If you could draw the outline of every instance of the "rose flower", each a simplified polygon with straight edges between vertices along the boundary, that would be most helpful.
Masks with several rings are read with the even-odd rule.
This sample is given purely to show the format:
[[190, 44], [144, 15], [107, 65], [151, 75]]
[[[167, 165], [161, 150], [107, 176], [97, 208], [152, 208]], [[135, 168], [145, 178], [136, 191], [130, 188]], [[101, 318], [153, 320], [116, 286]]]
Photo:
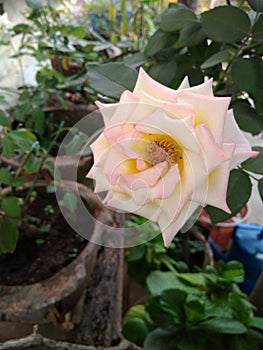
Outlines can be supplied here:
[[166, 87], [151, 78], [141, 69], [133, 92], [127, 91], [123, 92], [119, 103], [105, 105], [97, 102], [104, 119], [105, 129], [91, 146], [94, 156], [94, 164], [87, 176], [92, 178], [96, 181], [95, 192], [106, 191], [105, 204], [113, 208], [140, 215], [158, 223], [161, 229], [165, 246], [168, 247], [176, 234], [200, 206], [212, 205], [229, 213], [226, 197], [228, 181], [230, 170], [248, 158], [257, 156], [257, 152], [253, 152], [249, 144], [237, 126], [232, 111], [228, 109], [230, 97], [214, 97], [212, 89], [212, 80], [190, 88], [186, 77], [177, 91]]

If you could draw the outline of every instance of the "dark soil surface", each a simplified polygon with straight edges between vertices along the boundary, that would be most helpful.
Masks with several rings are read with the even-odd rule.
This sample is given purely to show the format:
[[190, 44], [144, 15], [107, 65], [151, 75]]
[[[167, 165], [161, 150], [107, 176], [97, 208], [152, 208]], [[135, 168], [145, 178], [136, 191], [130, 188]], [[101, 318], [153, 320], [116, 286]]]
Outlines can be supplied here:
[[13, 254], [8, 254], [0, 255], [0, 284], [5, 285], [24, 285], [38, 282], [49, 277], [63, 267], [70, 263], [86, 245], [87, 241], [77, 234], [66, 222], [61, 213], [54, 196], [42, 197], [37, 196], [26, 209], [23, 214], [23, 218], [20, 230], [20, 234], [17, 247]]

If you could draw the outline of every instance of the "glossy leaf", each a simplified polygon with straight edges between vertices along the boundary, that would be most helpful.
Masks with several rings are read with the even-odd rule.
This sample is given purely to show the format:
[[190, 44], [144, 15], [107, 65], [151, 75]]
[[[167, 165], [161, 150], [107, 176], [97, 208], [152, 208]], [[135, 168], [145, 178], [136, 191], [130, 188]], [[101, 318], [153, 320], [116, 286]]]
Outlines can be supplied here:
[[263, 147], [259, 147], [252, 147], [253, 150], [259, 152], [259, 155], [255, 158], [251, 158], [242, 163], [242, 167], [247, 170], [258, 174], [263, 174]]
[[146, 338], [143, 349], [146, 350], [175, 350], [176, 339], [174, 334], [168, 331], [164, 330], [160, 328], [156, 328], [158, 329], [153, 330]]
[[131, 319], [125, 323], [122, 329], [122, 333], [125, 338], [134, 343], [140, 346], [143, 346], [144, 341], [149, 331], [147, 326], [143, 320], [139, 318], [135, 318]]
[[261, 14], [258, 19], [254, 26], [253, 34], [252, 36], [253, 40], [262, 44], [263, 42], [263, 14]]
[[1, 126], [10, 128], [11, 124], [10, 125], [10, 120], [7, 118], [5, 113], [3, 112], [5, 111], [0, 110], [0, 124]]
[[101, 65], [90, 65], [88, 71], [87, 76], [89, 85], [95, 90], [103, 95], [108, 96], [119, 99], [121, 94], [127, 89], [129, 90], [133, 90], [137, 79], [137, 71], [126, 65], [122, 63], [108, 63]]
[[16, 197], [12, 197], [12, 196], [10, 197], [5, 197], [2, 199], [1, 206], [2, 211], [6, 214], [5, 215], [11, 218], [20, 218], [21, 216], [21, 209], [18, 203], [18, 199]]
[[0, 218], [0, 254], [11, 253], [13, 253], [16, 247], [18, 239], [18, 230], [16, 226], [8, 220], [5, 218]]
[[178, 66], [177, 68], [177, 63], [173, 60], [171, 61], [158, 63], [152, 67], [149, 71], [149, 75], [154, 79], [159, 82], [167, 86], [169, 86], [172, 82], [177, 72]]
[[196, 21], [196, 16], [193, 11], [190, 10], [185, 8], [171, 8], [167, 10], [161, 15], [160, 25], [159, 23], [161, 29], [168, 32], [175, 31], [182, 29], [187, 23], [194, 21]]
[[206, 34], [204, 32], [200, 23], [196, 21], [195, 22], [191, 22], [184, 26], [184, 27], [180, 32], [180, 33], [177, 46], [178, 45], [183, 46], [189, 46], [189, 47], [198, 45], [201, 42], [206, 38]]
[[0, 183], [7, 185], [10, 183], [12, 176], [11, 172], [6, 168], [2, 167], [1, 169], [0, 167]]
[[207, 332], [219, 333], [228, 334], [241, 334], [246, 333], [247, 329], [241, 322], [234, 320], [233, 320], [226, 318], [221, 318], [217, 317], [219, 318], [208, 319], [200, 323], [199, 322], [198, 328]]
[[220, 51], [214, 54], [210, 57], [204, 62], [202, 63], [201, 68], [202, 69], [206, 69], [214, 66], [220, 63], [224, 62], [228, 60], [230, 56], [230, 53], [226, 50], [222, 50], [224, 51]]
[[261, 0], [247, 0], [247, 1], [253, 10], [257, 12], [263, 12], [263, 1]]
[[204, 30], [208, 37], [216, 41], [225, 43], [236, 42], [241, 41], [248, 33], [250, 29], [250, 20], [247, 14], [238, 7], [230, 6], [220, 6], [205, 12], [201, 14], [201, 22]]
[[263, 117], [259, 116], [255, 109], [253, 108], [247, 100], [237, 100], [232, 105], [235, 118], [239, 127], [244, 131], [249, 132], [253, 135], [257, 135], [258, 134], [262, 131], [263, 125]]
[[158, 53], [163, 49], [173, 45], [176, 41], [178, 37], [178, 34], [170, 33], [165, 32], [159, 29], [151, 36], [151, 37], [148, 42], [144, 52], [146, 56], [152, 56]]
[[258, 76], [259, 72], [258, 67], [259, 69], [258, 64], [255, 60], [246, 58], [244, 58], [240, 57], [236, 59], [231, 68], [231, 73], [235, 88], [238, 90], [249, 92], [255, 94], [257, 91], [257, 87], [259, 83], [258, 80]]
[[229, 179], [227, 195], [227, 203], [230, 209], [232, 214], [228, 214], [222, 210], [208, 205], [205, 209], [209, 215], [211, 219], [212, 225], [227, 220], [231, 217], [236, 215], [245, 205], [250, 197], [251, 194], [252, 184], [248, 175], [244, 172], [240, 170], [235, 169], [231, 171]]

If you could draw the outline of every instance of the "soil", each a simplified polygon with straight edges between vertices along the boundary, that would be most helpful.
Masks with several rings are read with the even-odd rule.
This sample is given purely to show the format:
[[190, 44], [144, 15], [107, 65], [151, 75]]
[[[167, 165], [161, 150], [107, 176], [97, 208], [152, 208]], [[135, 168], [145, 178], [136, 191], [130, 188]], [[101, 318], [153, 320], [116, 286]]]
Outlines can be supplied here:
[[70, 263], [86, 245], [87, 241], [75, 232], [66, 222], [61, 213], [54, 196], [42, 197], [36, 196], [25, 209], [22, 222], [19, 231], [19, 238], [15, 253], [0, 255], [0, 284], [5, 285], [21, 285], [32, 284], [48, 278], [60, 269]]

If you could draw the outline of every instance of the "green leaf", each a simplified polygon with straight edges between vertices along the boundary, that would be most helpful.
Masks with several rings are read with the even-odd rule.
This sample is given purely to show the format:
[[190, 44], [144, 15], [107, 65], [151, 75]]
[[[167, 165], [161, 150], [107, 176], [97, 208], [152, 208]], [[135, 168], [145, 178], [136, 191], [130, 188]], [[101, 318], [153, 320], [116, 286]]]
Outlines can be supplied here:
[[137, 68], [141, 66], [147, 62], [147, 58], [141, 51], [130, 56], [124, 60], [124, 63], [132, 68], [136, 69]]
[[20, 176], [21, 177], [16, 177], [13, 182], [12, 185], [14, 187], [19, 187], [25, 184], [26, 180], [24, 177]]
[[127, 89], [129, 90], [133, 90], [137, 79], [137, 71], [122, 63], [107, 63], [102, 65], [90, 65], [87, 73], [88, 81], [89, 85], [95, 90], [104, 95], [119, 99], [121, 94]]
[[175, 334], [166, 330], [160, 329], [162, 328], [158, 328], [154, 330], [146, 337], [143, 349], [146, 350], [175, 350], [176, 339]]
[[41, 108], [34, 108], [32, 111], [32, 115], [31, 115], [34, 122], [33, 126], [35, 131], [41, 136], [42, 136], [44, 132], [45, 118], [45, 114]]
[[72, 213], [74, 213], [76, 211], [77, 205], [77, 198], [75, 194], [73, 193], [68, 192], [64, 194], [63, 199], [63, 203], [66, 208]]
[[167, 312], [167, 308], [163, 307], [160, 302], [160, 298], [161, 297], [157, 296], [149, 299], [146, 306], [146, 309], [149, 314], [152, 321], [158, 326], [163, 327], [161, 328], [166, 328], [170, 326], [174, 323], [174, 319], [178, 317], [177, 313], [175, 318], [175, 312]]
[[159, 25], [162, 30], [166, 32], [170, 32], [179, 30], [181, 29], [190, 22], [195, 21], [197, 20], [196, 16], [194, 12], [188, 9], [184, 8], [171, 8], [167, 10], [161, 15], [160, 25], [159, 23]]
[[205, 12], [201, 14], [201, 22], [204, 30], [208, 37], [216, 41], [225, 43], [236, 42], [241, 41], [248, 33], [250, 29], [250, 20], [247, 14], [239, 8], [234, 6], [220, 6]]
[[258, 115], [256, 111], [250, 104], [247, 100], [237, 100], [232, 104], [234, 115], [235, 118], [239, 127], [244, 131], [249, 132], [253, 135], [257, 135], [258, 134], [262, 131], [263, 125], [263, 121], [260, 115]]
[[18, 199], [15, 197], [4, 197], [2, 200], [1, 205], [1, 209], [4, 211], [5, 215], [11, 218], [20, 218], [21, 216], [21, 209], [18, 203]]
[[19, 235], [18, 232], [17, 228], [15, 225], [5, 218], [0, 218], [0, 254], [11, 253], [13, 253], [16, 247]]
[[2, 138], [3, 150], [4, 155], [8, 158], [10, 158], [13, 154], [15, 150], [15, 145], [12, 140], [10, 136], [8, 135]]
[[250, 326], [256, 328], [263, 330], [263, 317], [257, 317], [255, 316], [251, 318], [250, 322]]
[[172, 82], [176, 74], [177, 70], [177, 66], [176, 62], [172, 60], [173, 61], [161, 62], [156, 64], [152, 66], [149, 72], [148, 72], [151, 77], [161, 83], [167, 86], [169, 86]]
[[244, 280], [244, 276], [245, 274], [243, 266], [239, 261], [233, 261], [235, 260], [224, 263], [223, 261], [219, 261], [218, 265], [218, 269], [221, 277], [225, 279], [226, 281], [231, 282], [238, 283], [242, 283]]
[[195, 299], [196, 300], [191, 300], [187, 302], [186, 303], [184, 306], [185, 313], [187, 321], [187, 322], [192, 323], [192, 324], [200, 321], [205, 318], [205, 306], [203, 302], [201, 300]]
[[187, 292], [177, 289], [169, 289], [171, 290], [166, 290], [162, 292], [160, 302], [162, 308], [169, 314], [173, 316], [173, 320], [177, 323], [180, 324], [184, 322], [184, 311], [183, 306], [185, 302], [187, 296]]
[[257, 92], [258, 80], [258, 76], [259, 72], [258, 68], [258, 63], [254, 59], [238, 57], [234, 62], [231, 68], [231, 73], [235, 88], [238, 90], [245, 91], [254, 94]]
[[42, 8], [43, 6], [43, 1], [41, 0], [25, 0], [28, 7], [33, 10], [38, 10]]
[[26, 162], [25, 167], [27, 174], [32, 174], [37, 173], [41, 165], [41, 160], [34, 155], [32, 153], [28, 158]]
[[247, 329], [241, 322], [234, 320], [233, 320], [226, 318], [211, 318], [213, 319], [208, 319], [198, 324], [198, 329], [201, 330], [208, 332], [218, 333], [227, 334], [241, 334], [246, 333]]
[[254, 26], [254, 29], [252, 35], [253, 40], [262, 44], [263, 42], [263, 14], [261, 14], [258, 19]]
[[244, 301], [239, 294], [235, 293], [230, 293], [229, 296], [229, 305], [231, 309], [232, 313], [234, 319], [241, 322], [246, 325], [248, 325], [250, 322], [251, 317], [250, 316], [251, 312], [251, 308], [249, 306], [248, 308], [247, 302]]
[[195, 21], [196, 22], [191, 22], [184, 26], [180, 33], [178, 41], [176, 45], [192, 47], [190, 46], [196, 46], [206, 38], [206, 34], [205, 34], [201, 25], [199, 22]]
[[260, 196], [263, 202], [263, 178], [261, 178], [258, 183], [258, 189]]
[[87, 32], [86, 27], [82, 26], [80, 26], [75, 28], [74, 28], [72, 32], [71, 33], [72, 35], [78, 39], [83, 39], [87, 36]]
[[228, 214], [222, 210], [208, 205], [205, 209], [209, 215], [211, 219], [212, 224], [214, 224], [225, 221], [234, 216], [244, 207], [251, 195], [252, 184], [250, 180], [249, 175], [244, 172], [240, 170], [235, 169], [230, 172], [227, 194], [227, 202], [228, 206], [231, 211], [231, 214]]
[[139, 346], [143, 346], [144, 341], [149, 331], [147, 326], [143, 320], [139, 318], [134, 318], [129, 320], [129, 321], [125, 323], [122, 329], [122, 335], [128, 340], [138, 345]]
[[6, 116], [6, 115], [3, 110], [0, 110], [0, 125], [4, 127], [10, 128], [11, 124], [9, 119]]
[[223, 50], [216, 53], [209, 57], [206, 61], [202, 63], [201, 68], [202, 69], [206, 69], [214, 66], [220, 63], [224, 62], [228, 60], [230, 56], [230, 54], [227, 50]]
[[255, 146], [257, 147], [252, 147], [253, 150], [259, 152], [259, 155], [255, 158], [251, 158], [242, 163], [242, 167], [247, 170], [251, 172], [253, 172], [257, 174], [263, 174], [263, 147]]
[[17, 34], [22, 34], [20, 33], [26, 34], [30, 33], [31, 29], [31, 26], [28, 25], [23, 23], [20, 23], [16, 25], [11, 29]]
[[261, 0], [247, 0], [247, 1], [253, 10], [257, 12], [263, 12], [263, 1]]
[[174, 272], [168, 272], [154, 271], [148, 275], [146, 282], [148, 289], [152, 296], [153, 295], [160, 295], [164, 290], [171, 289], [179, 289], [188, 292], [197, 293], [197, 292], [196, 288], [191, 286], [187, 285], [176, 276]]
[[0, 169], [0, 183], [7, 185], [10, 183], [12, 176], [11, 172], [6, 168], [4, 168], [4, 167]]
[[161, 50], [171, 46], [176, 42], [179, 36], [178, 34], [170, 33], [163, 32], [162, 30], [158, 29], [150, 38], [145, 49], [144, 54], [147, 56], [153, 56], [161, 51]]

